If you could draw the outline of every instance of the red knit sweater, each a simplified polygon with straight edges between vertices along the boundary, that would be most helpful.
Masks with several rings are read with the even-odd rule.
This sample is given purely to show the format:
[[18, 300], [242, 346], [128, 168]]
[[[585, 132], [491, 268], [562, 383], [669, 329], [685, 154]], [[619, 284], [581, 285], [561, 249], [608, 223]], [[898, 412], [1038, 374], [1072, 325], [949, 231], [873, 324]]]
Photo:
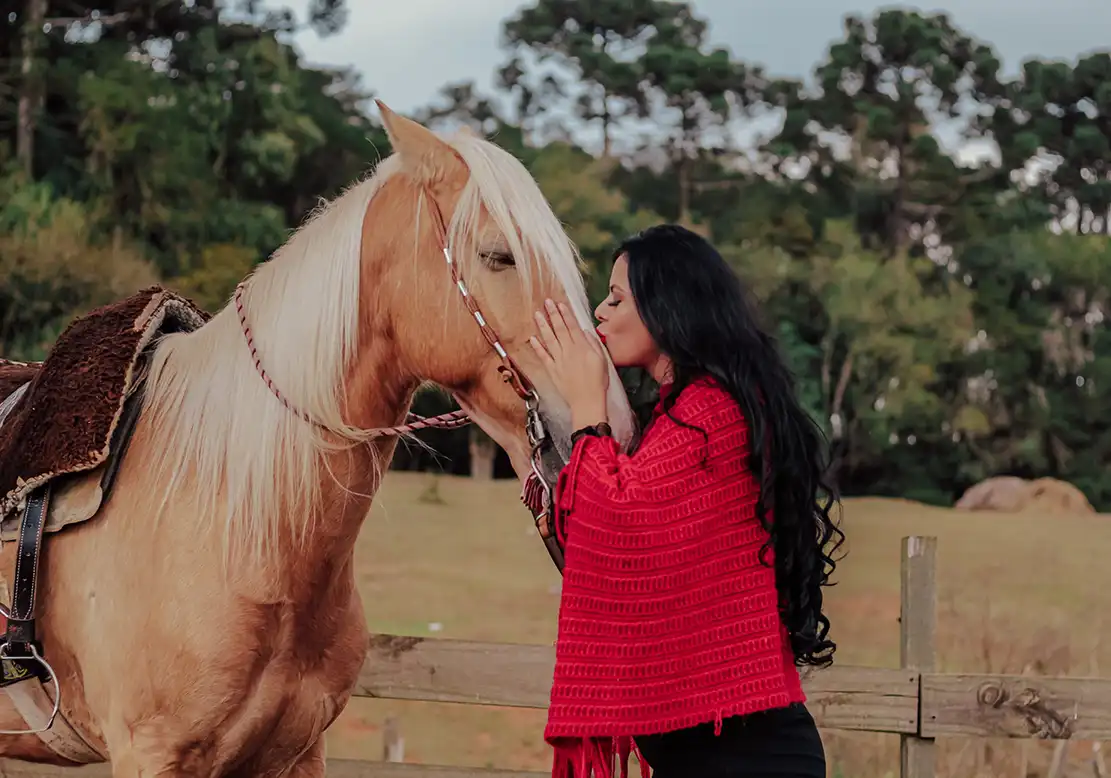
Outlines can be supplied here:
[[759, 484], [746, 467], [749, 429], [736, 402], [715, 383], [706, 378], [684, 389], [670, 415], [707, 432], [708, 441], [696, 430], [684, 428], [657, 410], [635, 454], [623, 455], [612, 438], [587, 436], [578, 441], [556, 487], [557, 529], [566, 548], [554, 676], [545, 738], [554, 748], [554, 778], [611, 777], [616, 756], [625, 776], [632, 736], [664, 732], [805, 700], [785, 629], [778, 613], [774, 571], [757, 558], [768, 536], [754, 513]]

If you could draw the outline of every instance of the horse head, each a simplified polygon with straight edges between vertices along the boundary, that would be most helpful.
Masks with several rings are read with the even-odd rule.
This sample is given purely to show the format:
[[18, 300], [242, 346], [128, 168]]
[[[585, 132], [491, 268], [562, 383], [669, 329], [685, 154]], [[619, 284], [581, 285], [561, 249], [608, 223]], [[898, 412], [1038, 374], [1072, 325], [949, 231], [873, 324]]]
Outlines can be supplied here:
[[[535, 329], [533, 314], [547, 297], [567, 304], [584, 330], [595, 337], [578, 254], [530, 173], [512, 154], [466, 130], [446, 140], [416, 122], [400, 116], [378, 102], [395, 155], [384, 161], [392, 173], [368, 206], [363, 235], [362, 299], [389, 303], [386, 331], [395, 344], [399, 368], [407, 377], [435, 382], [451, 392], [468, 415], [506, 451], [518, 475], [524, 479], [533, 468], [536, 421], [541, 421], [552, 445], [547, 448], [538, 472], [549, 485], [570, 456], [570, 414], [527, 344]], [[633, 416], [616, 372], [611, 365], [608, 411], [615, 436], [627, 443], [633, 431]], [[364, 339], [367, 344], [384, 335], [381, 319]], [[399, 225], [386, 233], [376, 225]], [[535, 409], [539, 418], [529, 419], [528, 410]]]

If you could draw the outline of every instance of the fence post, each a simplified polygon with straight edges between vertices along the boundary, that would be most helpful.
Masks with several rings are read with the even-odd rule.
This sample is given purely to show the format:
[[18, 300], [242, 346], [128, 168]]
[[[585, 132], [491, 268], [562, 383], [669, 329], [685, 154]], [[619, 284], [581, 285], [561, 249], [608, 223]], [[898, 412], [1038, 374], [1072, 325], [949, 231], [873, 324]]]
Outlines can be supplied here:
[[[901, 667], [926, 673], [935, 672], [936, 592], [936, 537], [911, 536], [902, 538], [900, 641]], [[935, 740], [915, 734], [902, 734], [900, 738], [900, 778], [935, 778]], [[918, 731], [921, 732], [922, 703], [921, 698], [922, 688], [920, 680], [918, 708], [919, 718]]]
[[383, 729], [383, 762], [398, 763], [404, 762], [404, 739], [400, 732], [400, 725], [396, 717], [388, 716], [385, 721]]

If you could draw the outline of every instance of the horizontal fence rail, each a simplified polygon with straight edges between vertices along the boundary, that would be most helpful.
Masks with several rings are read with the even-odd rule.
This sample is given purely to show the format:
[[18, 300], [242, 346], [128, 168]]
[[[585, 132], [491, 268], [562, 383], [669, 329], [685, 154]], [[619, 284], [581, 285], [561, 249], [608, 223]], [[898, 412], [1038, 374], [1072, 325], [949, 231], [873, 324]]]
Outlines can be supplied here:
[[[329, 759], [327, 763], [327, 778], [550, 778], [550, 773], [479, 768], [414, 765], [340, 759]], [[79, 767], [56, 767], [17, 762], [10, 760], [0, 760], [0, 775], [4, 778], [49, 778], [53, 776], [63, 776], [75, 778], [112, 778], [111, 768], [107, 765], [94, 765]]]
[[[554, 662], [554, 649], [549, 646], [502, 644], [378, 635], [371, 639], [371, 647], [355, 693], [360, 696], [382, 699], [456, 703], [544, 709], [548, 705]], [[809, 707], [820, 726], [837, 729], [909, 733], [917, 731], [919, 673], [896, 669], [843, 666], [835, 666], [803, 676]]]
[[[1111, 679], [1078, 677], [1062, 678], [1017, 675], [925, 673], [897, 668], [835, 666], [803, 674], [808, 708], [821, 728], [922, 735], [926, 737], [951, 736], [1111, 740]], [[546, 709], [555, 654], [551, 647], [375, 635], [355, 695], [380, 699], [471, 704]]]

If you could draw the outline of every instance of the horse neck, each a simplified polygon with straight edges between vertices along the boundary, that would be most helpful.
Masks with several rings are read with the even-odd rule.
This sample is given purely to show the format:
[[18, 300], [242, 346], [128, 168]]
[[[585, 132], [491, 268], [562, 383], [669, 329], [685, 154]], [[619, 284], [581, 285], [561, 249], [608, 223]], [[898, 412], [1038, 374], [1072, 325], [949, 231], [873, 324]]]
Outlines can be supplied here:
[[[378, 180], [358, 185], [336, 202], [336, 211], [321, 219], [334, 221], [334, 227], [319, 223], [312, 225], [313, 232], [354, 236], [347, 241], [356, 254], [345, 253], [346, 259], [357, 258], [358, 281], [353, 284], [357, 265], [350, 265], [330, 286], [335, 295], [354, 295], [358, 318], [347, 323], [357, 332], [343, 374], [334, 376], [341, 388], [340, 417], [332, 420], [357, 430], [374, 430], [402, 425], [420, 381], [415, 375], [405, 369], [389, 303], [381, 291], [392, 274], [394, 259], [414, 250], [397, 233], [383, 227], [412, 220], [410, 200], [417, 194], [398, 181], [390, 197], [383, 188], [391, 173], [387, 170]], [[352, 550], [398, 443], [396, 436], [381, 436], [363, 444], [329, 435], [336, 448], [323, 457], [313, 511], [315, 517], [310, 549], [301, 544], [297, 554], [345, 557]], [[290, 310], [298, 303], [281, 299], [276, 311]], [[295, 283], [282, 287], [282, 297], [298, 289]], [[311, 370], [311, 364], [299, 360], [296, 369]], [[299, 376], [302, 385], [311, 383], [311, 376]]]
[[[305, 306], [304, 297], [333, 301], [346, 293], [351, 276], [336, 276], [325, 286], [303, 292], [315, 279], [299, 270], [290, 256], [259, 270], [244, 297], [244, 314], [261, 362], [261, 370], [247, 354], [245, 333], [234, 304], [228, 306], [197, 332], [169, 334], [154, 353], [146, 413], [153, 441], [148, 477], [156, 516], [186, 509], [211, 521], [214, 541], [223, 544], [227, 559], [243, 571], [306, 571], [350, 554], [397, 443], [391, 436], [363, 442], [323, 431], [275, 398], [276, 392], [332, 430], [342, 425], [365, 430], [401, 424], [418, 383], [400, 371], [396, 343], [387, 334], [389, 310], [357, 310], [357, 322], [338, 318], [322, 306]], [[304, 263], [311, 252], [294, 248]], [[346, 354], [338, 343], [349, 343]]]
[[[361, 527], [367, 516], [374, 496], [386, 474], [397, 443], [396, 436], [381, 436], [365, 444], [342, 444], [341, 448], [325, 457], [319, 498], [317, 531], [325, 553], [338, 553], [353, 547]], [[348, 424], [366, 430], [392, 427], [403, 423], [418, 383], [396, 373], [397, 359], [388, 342], [372, 341], [363, 351], [353, 365], [346, 385]]]
[[[274, 555], [267, 556], [261, 566], [248, 565], [254, 572], [244, 571], [249, 579], [256, 579], [271, 593], [280, 593], [291, 602], [315, 601], [337, 594], [342, 599], [353, 584], [353, 557], [360, 532], [370, 513], [374, 498], [386, 474], [397, 443], [397, 437], [383, 436], [364, 443], [354, 442], [329, 435], [328, 445], [335, 447], [322, 457], [313, 477], [317, 484], [312, 505], [290, 508], [290, 515], [303, 514], [306, 509], [315, 517], [304, 532], [292, 524], [281, 531]], [[350, 404], [349, 423], [365, 430], [394, 426], [403, 422], [417, 385], [398, 380], [390, 371], [388, 358], [378, 359], [372, 354], [354, 364], [349, 387], [353, 400]], [[288, 503], [294, 507], [298, 501], [294, 499]]]

